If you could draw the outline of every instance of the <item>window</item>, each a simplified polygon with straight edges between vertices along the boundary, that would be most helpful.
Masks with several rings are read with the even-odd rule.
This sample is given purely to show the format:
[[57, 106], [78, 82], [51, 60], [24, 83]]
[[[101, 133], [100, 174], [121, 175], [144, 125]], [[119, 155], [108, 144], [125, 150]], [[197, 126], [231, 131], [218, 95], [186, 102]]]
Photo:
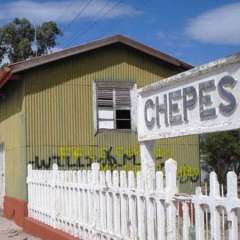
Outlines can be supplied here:
[[133, 88], [134, 84], [130, 82], [110, 81], [95, 81], [95, 97], [96, 125], [97, 129], [132, 129], [131, 112], [131, 92]]

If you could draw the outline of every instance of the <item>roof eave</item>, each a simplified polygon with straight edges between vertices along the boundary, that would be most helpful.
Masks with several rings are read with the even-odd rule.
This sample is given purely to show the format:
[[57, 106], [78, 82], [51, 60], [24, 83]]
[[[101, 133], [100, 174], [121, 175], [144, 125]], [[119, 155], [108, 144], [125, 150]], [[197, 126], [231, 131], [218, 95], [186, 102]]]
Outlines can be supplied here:
[[188, 70], [194, 67], [190, 65], [175, 58], [143, 44], [122, 35], [116, 35], [114, 36], [94, 41], [83, 45], [70, 48], [57, 52], [42, 56], [34, 58], [21, 62], [13, 64], [9, 66], [12, 70], [13, 73], [17, 73], [23, 71], [55, 61], [68, 57], [72, 56], [86, 52], [99, 48], [108, 46], [113, 44], [120, 43], [125, 44], [125, 45], [144, 53], [153, 57], [157, 59], [168, 63], [175, 66], [183, 69], [184, 70]]
[[10, 79], [13, 74], [13, 73], [10, 68], [4, 68], [0, 70], [0, 88]]

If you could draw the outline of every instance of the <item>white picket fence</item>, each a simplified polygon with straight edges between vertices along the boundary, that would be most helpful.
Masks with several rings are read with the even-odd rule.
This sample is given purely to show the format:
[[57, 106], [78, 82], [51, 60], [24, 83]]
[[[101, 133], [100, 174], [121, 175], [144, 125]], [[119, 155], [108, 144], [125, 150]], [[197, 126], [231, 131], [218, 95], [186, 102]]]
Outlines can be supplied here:
[[213, 171], [210, 177], [210, 193], [206, 195], [202, 194], [201, 189], [197, 187], [195, 195], [177, 194], [177, 165], [175, 161], [170, 159], [165, 163], [165, 174], [158, 172], [153, 176], [148, 176], [148, 180], [144, 182], [143, 175], [140, 171], [136, 175], [131, 171], [127, 172], [123, 171], [99, 171], [99, 163], [92, 164], [92, 170], [70, 171], [58, 170], [57, 165], [53, 165], [53, 170], [33, 170], [31, 165], [28, 166], [28, 213], [30, 217], [53, 227], [85, 240], [92, 239], [107, 239], [172, 240], [181, 239], [186, 240], [190, 239], [203, 240], [221, 240], [225, 239], [236, 240], [240, 238], [238, 229], [239, 221], [237, 213], [240, 209], [240, 200], [237, 194], [237, 176], [232, 171], [227, 174], [227, 196], [221, 196], [216, 175]]

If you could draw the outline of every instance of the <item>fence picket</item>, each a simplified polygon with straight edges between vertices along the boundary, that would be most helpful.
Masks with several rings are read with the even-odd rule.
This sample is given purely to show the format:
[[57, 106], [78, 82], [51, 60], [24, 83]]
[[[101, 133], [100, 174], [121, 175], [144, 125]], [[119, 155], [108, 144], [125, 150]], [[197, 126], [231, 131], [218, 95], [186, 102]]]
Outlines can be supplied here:
[[[155, 223], [155, 215], [154, 204], [154, 200], [151, 196], [151, 194], [154, 190], [154, 184], [153, 179], [156, 178], [152, 176], [148, 176], [148, 182], [147, 180], [145, 184], [146, 188], [145, 190], [147, 194], [146, 204], [147, 206], [147, 239], [150, 240], [154, 240], [155, 232], [155, 227], [154, 229]], [[149, 174], [154, 174], [156, 173], [149, 172]]]
[[238, 223], [238, 219], [236, 210], [235, 206], [234, 201], [239, 201], [239, 199], [237, 199], [238, 195], [238, 191], [237, 184], [238, 181], [237, 176], [234, 172], [228, 172], [227, 177], [227, 198], [231, 204], [232, 205], [228, 213], [229, 229], [229, 240], [238, 240], [239, 238]]
[[135, 193], [136, 185], [135, 176], [133, 171], [129, 171], [128, 174], [128, 187], [130, 191], [130, 193], [128, 197], [129, 201], [129, 226], [130, 238], [134, 240], [137, 239], [137, 222], [136, 215], [137, 217], [136, 208], [136, 197]]
[[28, 174], [27, 178], [28, 190], [28, 216], [31, 218], [33, 218], [34, 214], [33, 216], [33, 209], [34, 205], [33, 205], [34, 203], [32, 199], [33, 199], [33, 188], [35, 185], [33, 184], [34, 182], [32, 178], [32, 166], [30, 163], [28, 166]]
[[[116, 235], [120, 236], [121, 232], [121, 224], [120, 220], [121, 218], [120, 201], [120, 194], [117, 192], [115, 192], [113, 197], [114, 211], [114, 231]], [[113, 186], [118, 192], [119, 186], [119, 172], [115, 170], [114, 172], [113, 170]]]
[[56, 213], [55, 212], [56, 220], [56, 227], [57, 229], [61, 229], [61, 224], [60, 219], [61, 219], [60, 215], [61, 211], [61, 203], [62, 205], [61, 198], [61, 190], [60, 185], [61, 187], [60, 173], [62, 172], [58, 171], [57, 170], [56, 183], [56, 209], [55, 207]]
[[[165, 234], [166, 236], [165, 229], [166, 225], [165, 224], [165, 219], [166, 219], [165, 215], [165, 211], [164, 204], [162, 200], [157, 200], [156, 206], [157, 216], [157, 239], [160, 240], [165, 240]], [[156, 193], [159, 194], [163, 194], [163, 173], [158, 171], [157, 173], [156, 171]]]
[[74, 185], [74, 171], [71, 171], [70, 178], [70, 198], [71, 196], [70, 201], [70, 221], [71, 231], [71, 235], [74, 235], [75, 233], [75, 220], [74, 222], [75, 214], [75, 208], [74, 210], [75, 202], [75, 197], [74, 190], [75, 192]]
[[[47, 175], [45, 180], [49, 179], [51, 176], [51, 190], [52, 194], [49, 194], [47, 191], [48, 188], [45, 185], [46, 192], [45, 190], [46, 198], [46, 206], [48, 206], [48, 202], [52, 203], [51, 209], [49, 209], [49, 215], [48, 213], [47, 215], [51, 216], [51, 226], [54, 228], [56, 228], [56, 206], [57, 202], [56, 195], [56, 182], [57, 178], [58, 168], [57, 164], [53, 164], [53, 168], [52, 172], [48, 171], [47, 170]], [[48, 199], [48, 196], [52, 197], [50, 198], [52, 199]], [[53, 211], [50, 212], [50, 210], [51, 210]]]
[[67, 202], [66, 189], [65, 172], [66, 171], [62, 171], [61, 174], [61, 178], [62, 184], [61, 191], [62, 205], [63, 207], [62, 216], [63, 214], [62, 219], [62, 227], [63, 231], [66, 231], [67, 227], [66, 220]]
[[176, 207], [172, 200], [173, 196], [176, 194], [177, 190], [176, 176], [177, 170], [177, 165], [176, 161], [170, 159], [166, 161], [165, 165], [166, 185], [165, 191], [167, 195], [166, 203], [166, 207], [167, 227], [167, 240], [175, 240], [177, 239], [176, 230], [176, 214], [177, 212]]
[[65, 171], [65, 175], [66, 179], [65, 178], [66, 184], [66, 205], [67, 203], [66, 212], [66, 221], [67, 233], [71, 234], [70, 218], [71, 216], [70, 211], [71, 213], [71, 208], [70, 204], [71, 200], [70, 185], [70, 178], [69, 174], [70, 175], [69, 171]]
[[[106, 195], [107, 203], [107, 231], [111, 233], [113, 232], [113, 202], [112, 195], [111, 191], [107, 191]], [[110, 170], [109, 169], [106, 173], [106, 179], [107, 187], [110, 188], [112, 187], [112, 175]]]
[[78, 197], [77, 180], [77, 171], [74, 171], [73, 174], [73, 180], [72, 184], [73, 192], [73, 209], [72, 207], [73, 212], [73, 216], [72, 218], [74, 230], [74, 237], [77, 237], [78, 235], [78, 228], [77, 224], [78, 214]]
[[196, 187], [195, 197], [194, 195], [193, 201], [195, 209], [195, 222], [196, 236], [196, 240], [200, 240], [205, 239], [204, 219], [204, 212], [200, 204], [202, 202], [198, 200], [202, 198], [202, 194], [201, 189], [199, 186], [197, 189]]
[[[125, 194], [124, 191], [121, 194], [121, 234], [124, 236], [129, 237], [128, 228], [128, 214], [127, 197], [126, 192]], [[120, 174], [120, 187], [124, 190], [128, 189], [127, 188], [127, 178], [126, 173], [125, 171], [121, 171]]]
[[77, 174], [77, 181], [78, 197], [78, 216], [77, 220], [78, 230], [78, 238], [79, 238], [83, 235], [82, 228], [83, 211], [83, 207], [82, 209], [83, 204], [82, 193], [83, 189], [82, 191], [82, 185], [83, 181], [82, 178], [82, 172], [80, 169]]
[[[54, 207], [53, 205], [52, 198], [54, 194], [53, 193], [52, 181], [49, 181], [48, 176], [48, 174], [49, 170], [48, 170], [44, 172], [43, 179], [42, 187], [43, 195], [43, 199], [41, 211], [42, 213], [42, 217], [46, 223], [53, 227], [52, 216], [52, 210], [51, 212], [52, 208], [54, 212]], [[49, 196], [51, 198], [49, 204], [50, 202], [50, 206], [47, 201]], [[51, 175], [50, 177], [52, 177]]]
[[220, 218], [220, 214], [217, 208], [216, 207], [214, 199], [220, 197], [220, 187], [218, 182], [216, 173], [215, 172], [211, 172], [210, 175], [210, 197], [212, 198], [212, 202], [210, 206], [211, 220], [210, 218], [211, 224], [211, 239], [221, 239], [221, 235]]
[[184, 202], [182, 205], [183, 215], [183, 225], [182, 230], [183, 228], [183, 240], [189, 240], [189, 236], [190, 224], [190, 220], [189, 211], [188, 204]]
[[145, 203], [144, 199], [142, 195], [144, 191], [144, 185], [143, 176], [141, 172], [138, 172], [137, 175], [137, 189], [138, 193], [137, 200], [138, 222], [138, 236], [139, 240], [145, 240], [146, 238], [146, 232], [145, 215]]
[[100, 215], [101, 229], [104, 231], [106, 231], [107, 227], [107, 217], [106, 219], [107, 214], [106, 197], [106, 179], [105, 172], [101, 171], [100, 174], [100, 185], [101, 189], [100, 198]]
[[44, 177], [45, 172], [44, 171], [39, 173], [42, 173], [40, 174], [41, 178], [39, 179], [40, 187], [40, 197], [38, 213], [38, 217], [40, 221], [44, 222], [43, 212], [44, 210], [43, 203], [44, 205], [44, 185], [43, 185], [45, 180]]
[[87, 221], [88, 208], [87, 210], [88, 205], [87, 190], [85, 187], [87, 184], [87, 174], [86, 170], [83, 170], [82, 173], [83, 189], [82, 194], [83, 212], [82, 225], [83, 229], [82, 234], [82, 238], [85, 234], [85, 229]]
[[87, 207], [88, 211], [87, 216], [87, 228], [85, 233], [86, 235], [86, 239], [91, 239], [91, 234], [90, 230], [92, 226], [93, 206], [92, 196], [91, 187], [92, 178], [92, 174], [91, 170], [87, 170], [87, 199], [88, 197]]
[[97, 163], [93, 163], [92, 166], [92, 184], [93, 200], [93, 223], [92, 221], [93, 227], [93, 235], [96, 239], [97, 231], [96, 233], [96, 228], [100, 226], [98, 226], [99, 213], [98, 208], [99, 210], [99, 191], [93, 190], [98, 186], [99, 180], [99, 173], [100, 165]]

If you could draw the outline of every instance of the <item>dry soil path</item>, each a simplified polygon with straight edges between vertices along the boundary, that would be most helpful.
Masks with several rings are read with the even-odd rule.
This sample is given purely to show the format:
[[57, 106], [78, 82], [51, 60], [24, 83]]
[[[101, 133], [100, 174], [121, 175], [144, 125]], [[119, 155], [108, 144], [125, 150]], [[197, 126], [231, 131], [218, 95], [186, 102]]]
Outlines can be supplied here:
[[21, 228], [14, 224], [13, 222], [6, 219], [1, 216], [3, 215], [0, 215], [0, 240], [10, 240], [8, 239], [17, 240], [41, 240], [41, 239], [31, 236], [23, 232]]

